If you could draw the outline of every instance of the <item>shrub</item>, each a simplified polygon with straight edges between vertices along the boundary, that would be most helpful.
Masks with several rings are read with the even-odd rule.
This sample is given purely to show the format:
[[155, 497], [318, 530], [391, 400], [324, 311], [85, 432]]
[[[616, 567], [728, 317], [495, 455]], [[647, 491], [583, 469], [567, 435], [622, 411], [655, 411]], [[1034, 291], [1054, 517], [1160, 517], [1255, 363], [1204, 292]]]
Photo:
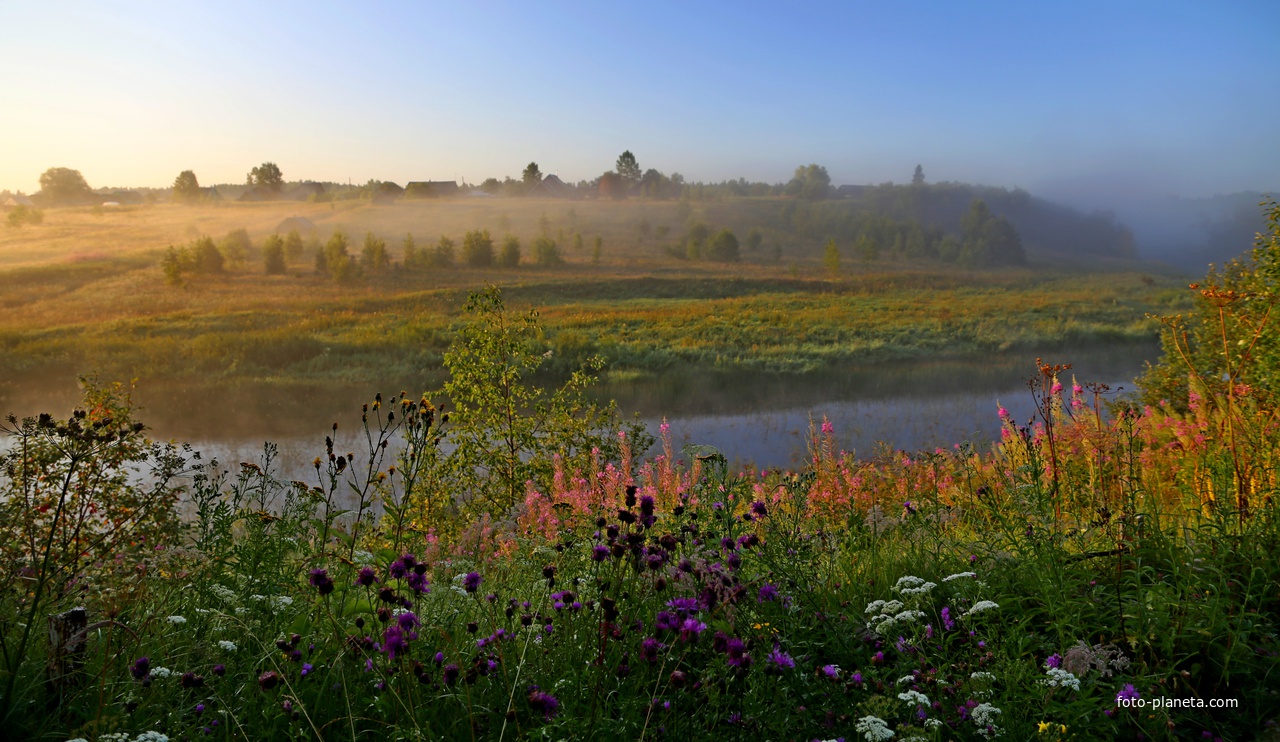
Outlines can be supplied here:
[[285, 251], [285, 240], [278, 235], [271, 235], [264, 241], [262, 249], [265, 272], [270, 275], [284, 274], [286, 270]]
[[494, 263], [495, 258], [492, 240], [487, 230], [468, 231], [464, 237], [462, 248], [462, 260], [469, 266], [475, 268], [491, 267]]

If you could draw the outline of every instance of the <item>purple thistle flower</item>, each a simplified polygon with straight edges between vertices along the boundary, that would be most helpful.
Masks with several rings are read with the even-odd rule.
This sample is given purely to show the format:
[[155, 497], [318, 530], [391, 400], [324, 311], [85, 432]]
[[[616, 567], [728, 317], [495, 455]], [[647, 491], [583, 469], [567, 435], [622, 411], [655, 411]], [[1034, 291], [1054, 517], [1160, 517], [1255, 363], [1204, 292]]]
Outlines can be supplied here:
[[768, 662], [775, 666], [778, 670], [791, 669], [795, 668], [795, 661], [785, 652], [781, 651], [779, 647], [775, 646], [768, 658]]
[[680, 626], [680, 639], [686, 643], [695, 641], [702, 632], [707, 628], [705, 624], [694, 618], [686, 618]]
[[410, 589], [417, 593], [422, 594], [426, 593], [430, 591], [429, 582], [424, 574], [420, 574], [415, 571], [408, 574], [406, 582]]
[[741, 558], [737, 552], [731, 552], [726, 559], [726, 563], [731, 569], [736, 570], [741, 566]]
[[1140, 694], [1133, 684], [1125, 684], [1116, 697], [1117, 704], [1126, 704], [1129, 702], [1135, 701], [1141, 698]]
[[1047, 658], [1045, 664], [1046, 668], [1061, 668], [1062, 664], [1062, 657], [1058, 654], [1055, 653]]
[[764, 517], [768, 515], [768, 510], [765, 503], [762, 501], [756, 501], [751, 504], [751, 510], [757, 517]]
[[856, 685], [862, 685], [864, 681], [862, 676], [860, 672], [856, 672], [850, 677], [850, 682]]
[[394, 660], [397, 653], [406, 651], [408, 647], [408, 643], [400, 626], [396, 624], [393, 624], [386, 629], [384, 636], [383, 651], [388, 654], [388, 659]]
[[301, 669], [300, 674], [301, 677], [305, 677], [313, 671], [313, 665], [309, 663], [304, 663]]
[[377, 583], [378, 579], [375, 571], [370, 567], [367, 566], [360, 569], [356, 579], [355, 584], [367, 587]]
[[396, 618], [397, 622], [402, 630], [407, 632], [420, 625], [420, 621], [414, 613], [407, 611], [399, 614]]
[[528, 703], [532, 709], [543, 714], [545, 720], [551, 720], [557, 713], [559, 702], [555, 697], [545, 692], [538, 689], [535, 685], [528, 695]]
[[459, 667], [455, 664], [449, 664], [444, 667], [443, 672], [443, 679], [446, 685], [451, 685], [457, 681], [460, 673]]
[[646, 661], [652, 664], [657, 662], [659, 653], [667, 647], [663, 643], [652, 637], [646, 637], [643, 641], [641, 646], [640, 653], [641, 657]]
[[322, 568], [316, 568], [311, 570], [309, 580], [310, 584], [317, 589], [323, 595], [327, 595], [334, 591], [334, 584], [327, 574], [326, 570]]
[[943, 624], [945, 630], [949, 631], [954, 629], [955, 623], [951, 616], [950, 607], [943, 607], [941, 611], [941, 616]]
[[670, 608], [684, 615], [697, 612], [700, 606], [696, 598], [682, 597], [670, 600], [665, 604]]
[[765, 584], [759, 589], [758, 598], [759, 603], [769, 602], [777, 600], [779, 597], [779, 592], [776, 586], [769, 584]]
[[150, 666], [149, 658], [146, 655], [137, 659], [130, 667], [130, 673], [135, 679], [140, 680], [147, 676], [149, 672]]
[[606, 546], [602, 544], [598, 544], [593, 547], [591, 557], [594, 562], [603, 562], [610, 556], [610, 549]]
[[437, 652], [434, 657], [434, 661], [438, 664], [442, 664], [445, 658], [443, 652]]
[[674, 631], [679, 629], [680, 625], [680, 619], [673, 613], [666, 611], [660, 611], [657, 615], [655, 622], [655, 628], [664, 631]]
[[745, 645], [740, 638], [733, 637], [727, 640], [724, 652], [726, 656], [726, 661], [728, 665], [744, 669], [748, 668], [752, 663], [752, 659], [746, 651]]
[[211, 672], [216, 676], [222, 677], [221, 676], [225, 675], [225, 665], [222, 664], [218, 664], [213, 667]]
[[821, 671], [826, 678], [833, 680], [838, 679], [839, 673], [839, 668], [832, 664], [828, 664], [821, 667]]
[[474, 593], [478, 590], [483, 578], [476, 572], [470, 572], [465, 575], [463, 582], [463, 586], [466, 591], [470, 593]]

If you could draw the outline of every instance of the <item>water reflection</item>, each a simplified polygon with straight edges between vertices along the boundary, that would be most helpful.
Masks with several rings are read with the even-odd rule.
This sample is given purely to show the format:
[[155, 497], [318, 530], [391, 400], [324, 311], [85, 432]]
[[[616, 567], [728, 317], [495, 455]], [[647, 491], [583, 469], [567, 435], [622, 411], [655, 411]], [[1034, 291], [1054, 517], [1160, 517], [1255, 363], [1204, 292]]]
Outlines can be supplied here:
[[[1020, 421], [1028, 420], [1034, 410], [1024, 381], [1034, 373], [1034, 357], [1075, 364], [1071, 373], [1082, 382], [1099, 381], [1130, 391], [1145, 362], [1158, 358], [1158, 345], [1142, 344], [1055, 351], [999, 354], [976, 360], [926, 360], [852, 368], [802, 377], [759, 374], [683, 373], [601, 383], [592, 394], [599, 399], [615, 399], [625, 417], [637, 411], [653, 434], [665, 415], [677, 447], [692, 442], [719, 448], [734, 462], [765, 468], [795, 466], [805, 462], [810, 421], [832, 420], [841, 447], [867, 456], [881, 443], [904, 450], [930, 449], [966, 440], [989, 441], [998, 436], [997, 399]], [[314, 457], [324, 452], [324, 438], [338, 422], [337, 451], [361, 454], [360, 406], [380, 390], [375, 384], [293, 384], [286, 386], [228, 386], [200, 393], [174, 382], [141, 384], [134, 397], [155, 438], [189, 441], [194, 447], [224, 462], [255, 461], [261, 454], [263, 440], [278, 443], [281, 472], [285, 477], [315, 483]], [[44, 381], [4, 387], [0, 407], [22, 415], [51, 410], [64, 415], [79, 399], [73, 382]], [[384, 396], [438, 386], [439, 379], [400, 380], [381, 389]]]

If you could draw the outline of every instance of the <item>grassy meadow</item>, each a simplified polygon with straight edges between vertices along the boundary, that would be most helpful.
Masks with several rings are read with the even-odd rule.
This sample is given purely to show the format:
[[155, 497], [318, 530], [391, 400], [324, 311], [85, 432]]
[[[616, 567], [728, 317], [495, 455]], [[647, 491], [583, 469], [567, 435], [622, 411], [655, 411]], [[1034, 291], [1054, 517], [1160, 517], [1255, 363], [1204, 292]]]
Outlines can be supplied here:
[[[1193, 292], [1173, 278], [1114, 267], [1057, 264], [979, 272], [848, 261], [833, 275], [818, 244], [788, 243], [728, 266], [675, 259], [634, 225], [686, 224], [682, 205], [479, 201], [452, 204], [155, 206], [112, 212], [50, 210], [43, 223], [0, 234], [5, 377], [100, 371], [103, 377], [192, 383], [215, 397], [219, 384], [370, 383], [367, 401], [324, 435], [306, 482], [280, 476], [272, 444], [256, 462], [212, 462], [186, 446], [153, 442], [126, 385], [88, 381], [74, 413], [8, 417], [0, 474], [0, 738], [98, 742], [190, 740], [685, 739], [728, 740], [1280, 740], [1280, 447], [1268, 255], [1280, 253], [1280, 209], [1272, 214], [1271, 252]], [[1038, 364], [1028, 387], [1035, 414], [1022, 420], [999, 408], [1000, 441], [859, 456], [840, 450], [832, 423], [814, 420], [804, 468], [738, 471], [714, 448], [674, 448], [665, 424], [655, 437], [589, 397], [591, 368], [624, 380], [686, 367], [802, 374], [874, 361], [1150, 340], [1161, 325], [1145, 313], [1187, 313], [1186, 334], [1164, 333], [1167, 397], [1143, 405], [1056, 365]], [[256, 246], [291, 213], [351, 233], [354, 250], [369, 229], [389, 239], [409, 230], [424, 243], [486, 227], [500, 237], [569, 234], [564, 266], [412, 271], [396, 266], [341, 284], [315, 272], [312, 253], [273, 276], [253, 254], [225, 272], [168, 284], [159, 263], [166, 246], [245, 227]], [[394, 374], [431, 380], [429, 393], [374, 394]], [[599, 262], [572, 249], [572, 229], [603, 238]], [[281, 409], [309, 404], [305, 395], [282, 395]], [[741, 202], [706, 206], [742, 215]]]
[[[0, 231], [0, 376], [38, 382], [96, 372], [110, 379], [171, 380], [192, 388], [231, 383], [288, 385], [296, 382], [417, 383], [439, 370], [468, 292], [491, 282], [504, 287], [511, 306], [537, 309], [562, 372], [598, 354], [616, 379], [638, 378], [684, 368], [802, 373], [881, 361], [1154, 339], [1157, 325], [1146, 317], [1186, 308], [1176, 280], [1133, 265], [1042, 263], [1029, 268], [966, 272], [955, 267], [854, 261], [847, 245], [837, 275], [822, 263], [822, 247], [763, 226], [761, 245], [730, 264], [673, 259], [664, 248], [677, 243], [690, 220], [731, 228], [743, 236], [755, 227], [748, 201], [701, 204], [581, 202], [475, 198], [376, 205], [367, 202], [174, 205], [49, 210], [43, 224]], [[524, 261], [515, 269], [455, 267], [408, 271], [402, 263], [402, 239], [411, 232], [419, 246], [430, 247], [444, 234], [460, 245], [466, 231], [488, 229], [498, 247], [508, 235], [521, 240]], [[217, 240], [244, 228], [254, 247], [218, 275], [188, 275], [179, 286], [167, 282], [159, 264], [166, 248], [207, 235]], [[392, 266], [340, 285], [315, 269], [315, 254], [336, 229], [347, 233], [355, 258], [370, 231], [387, 242]], [[318, 227], [313, 239], [281, 276], [265, 274], [260, 246], [285, 217], [308, 217]], [[533, 265], [531, 245], [540, 234], [556, 240], [563, 265]]]

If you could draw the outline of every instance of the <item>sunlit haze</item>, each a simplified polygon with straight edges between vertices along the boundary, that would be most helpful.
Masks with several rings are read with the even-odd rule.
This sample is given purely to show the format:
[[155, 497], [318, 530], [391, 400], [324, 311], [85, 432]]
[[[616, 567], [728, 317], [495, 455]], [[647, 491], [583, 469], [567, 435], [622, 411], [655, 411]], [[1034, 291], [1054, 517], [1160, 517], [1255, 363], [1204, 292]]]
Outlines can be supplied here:
[[6, 73], [0, 115], [0, 188], [34, 192], [40, 173], [55, 165], [79, 169], [91, 186], [164, 186], [189, 168], [205, 183], [242, 182], [249, 168], [268, 159], [279, 164], [287, 180], [466, 180], [514, 176], [530, 161], [568, 181], [595, 178], [629, 148], [643, 166], [707, 182], [732, 178], [784, 182], [799, 163], [823, 163], [836, 183], [906, 182], [919, 162], [930, 180], [983, 182], [1104, 206], [1108, 195], [1196, 195], [1275, 188], [1280, 165], [1274, 35], [1280, 24], [1278, 3], [829, 3], [825, 4], [725, 3], [221, 3], [41, 2], [0, 5], [0, 48]]

